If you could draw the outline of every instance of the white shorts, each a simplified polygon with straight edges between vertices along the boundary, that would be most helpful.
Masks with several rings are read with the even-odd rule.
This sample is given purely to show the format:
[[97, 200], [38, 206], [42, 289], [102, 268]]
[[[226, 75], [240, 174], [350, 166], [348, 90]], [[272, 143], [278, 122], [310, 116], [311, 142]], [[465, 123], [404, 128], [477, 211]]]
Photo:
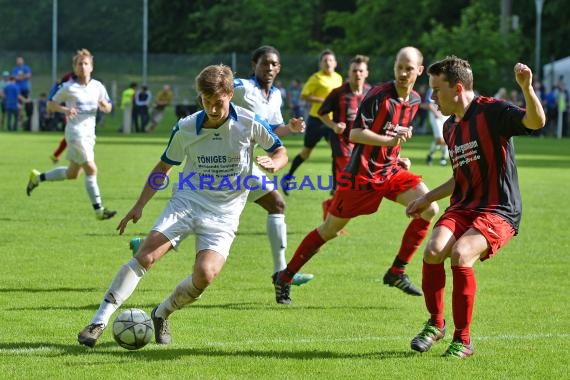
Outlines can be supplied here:
[[439, 139], [443, 138], [443, 126], [446, 119], [444, 116], [439, 116], [441, 117], [435, 116], [433, 112], [429, 112], [429, 117], [430, 123], [432, 127], [433, 136], [435, 139]]
[[68, 145], [67, 150], [66, 158], [70, 161], [80, 165], [86, 164], [84, 163], [89, 162], [94, 162], [94, 156], [95, 136], [89, 137], [75, 138], [71, 140], [66, 139]]
[[195, 245], [196, 253], [206, 249], [215, 251], [227, 259], [231, 245], [232, 245], [239, 222], [239, 217], [219, 215], [213, 213], [200, 207], [197, 203], [175, 194], [153, 226], [152, 230], [159, 232], [166, 236], [176, 250], [177, 245], [189, 235], [193, 233], [196, 237]]
[[247, 202], [254, 202], [272, 191], [277, 189], [276, 185], [273, 181], [274, 177], [278, 181], [278, 176], [273, 177], [273, 176], [268, 177], [258, 166], [254, 164], [252, 171], [252, 179], [248, 180], [246, 184], [251, 189], [248, 195]]

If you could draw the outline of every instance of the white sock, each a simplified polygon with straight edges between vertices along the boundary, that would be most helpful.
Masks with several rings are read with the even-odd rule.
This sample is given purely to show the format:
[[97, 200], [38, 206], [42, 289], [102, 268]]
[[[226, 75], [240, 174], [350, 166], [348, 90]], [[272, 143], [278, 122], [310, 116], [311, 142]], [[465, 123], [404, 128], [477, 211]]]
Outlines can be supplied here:
[[285, 223], [285, 214], [269, 214], [267, 220], [267, 233], [269, 238], [272, 254], [274, 267], [273, 269], [273, 273], [280, 271], [286, 268], [285, 252], [287, 244], [287, 227]]
[[442, 147], [442, 159], [443, 159], [447, 160], [449, 156], [449, 149], [447, 145], [445, 144], [443, 144]]
[[91, 176], [86, 176], [85, 179], [85, 186], [91, 202], [93, 206], [97, 205], [101, 206], [102, 204], [99, 188], [97, 182], [97, 178], [96, 174]]
[[104, 297], [104, 298], [91, 322], [93, 324], [98, 324], [103, 323], [106, 327], [112, 315], [134, 291], [142, 277], [146, 273], [146, 269], [142, 266], [140, 264], [136, 258], [131, 258], [129, 262], [121, 267], [110, 286]]
[[183, 307], [193, 303], [199, 299], [204, 290], [202, 289], [198, 289], [194, 284], [192, 280], [192, 274], [177, 285], [173, 292], [158, 306], [155, 312], [155, 316], [166, 319], [175, 311], [180, 309]]
[[67, 179], [67, 167], [58, 167], [48, 171], [44, 173], [45, 177], [45, 181], [59, 181]]
[[430, 156], [434, 153], [437, 148], [438, 150], [438, 145], [434, 142], [432, 141], [430, 148], [428, 152], [428, 156], [429, 154]]

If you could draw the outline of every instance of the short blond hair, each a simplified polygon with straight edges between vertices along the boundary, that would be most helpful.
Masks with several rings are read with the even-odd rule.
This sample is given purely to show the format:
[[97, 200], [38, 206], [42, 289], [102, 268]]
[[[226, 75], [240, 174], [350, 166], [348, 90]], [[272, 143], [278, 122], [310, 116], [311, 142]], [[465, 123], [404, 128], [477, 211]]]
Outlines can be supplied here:
[[90, 52], [90, 51], [84, 48], [83, 49], [77, 50], [76, 54], [73, 58], [73, 66], [75, 66], [80, 59], [84, 57], [88, 57], [91, 61], [91, 64], [93, 64], [94, 57], [93, 56]]

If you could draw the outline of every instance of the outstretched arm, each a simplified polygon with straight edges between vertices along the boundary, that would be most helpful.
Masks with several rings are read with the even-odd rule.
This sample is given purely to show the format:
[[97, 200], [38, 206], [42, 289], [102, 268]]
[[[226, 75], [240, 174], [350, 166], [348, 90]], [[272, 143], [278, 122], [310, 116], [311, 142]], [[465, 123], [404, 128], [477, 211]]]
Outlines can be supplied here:
[[283, 137], [287, 136], [290, 132], [297, 133], [302, 133], [305, 131], [306, 125], [304, 120], [301, 116], [301, 118], [291, 118], [288, 124], [283, 124], [274, 129], [274, 133], [279, 137]]
[[165, 179], [168, 175], [172, 167], [173, 166], [162, 161], [159, 161], [151, 171], [140, 195], [136, 203], [120, 222], [116, 229], [119, 231], [119, 234], [123, 234], [128, 223], [131, 219], [136, 224], [141, 217], [143, 209], [148, 202], [155, 194], [161, 186]]

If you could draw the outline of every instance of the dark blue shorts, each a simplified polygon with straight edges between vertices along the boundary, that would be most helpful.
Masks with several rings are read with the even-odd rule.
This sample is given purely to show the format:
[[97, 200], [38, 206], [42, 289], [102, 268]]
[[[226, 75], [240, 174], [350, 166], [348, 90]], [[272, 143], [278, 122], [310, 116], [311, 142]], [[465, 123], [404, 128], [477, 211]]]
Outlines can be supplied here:
[[323, 123], [320, 118], [309, 116], [306, 123], [307, 126], [304, 137], [304, 147], [310, 148], [314, 148], [321, 139], [325, 138], [328, 142], [330, 134], [333, 131]]

